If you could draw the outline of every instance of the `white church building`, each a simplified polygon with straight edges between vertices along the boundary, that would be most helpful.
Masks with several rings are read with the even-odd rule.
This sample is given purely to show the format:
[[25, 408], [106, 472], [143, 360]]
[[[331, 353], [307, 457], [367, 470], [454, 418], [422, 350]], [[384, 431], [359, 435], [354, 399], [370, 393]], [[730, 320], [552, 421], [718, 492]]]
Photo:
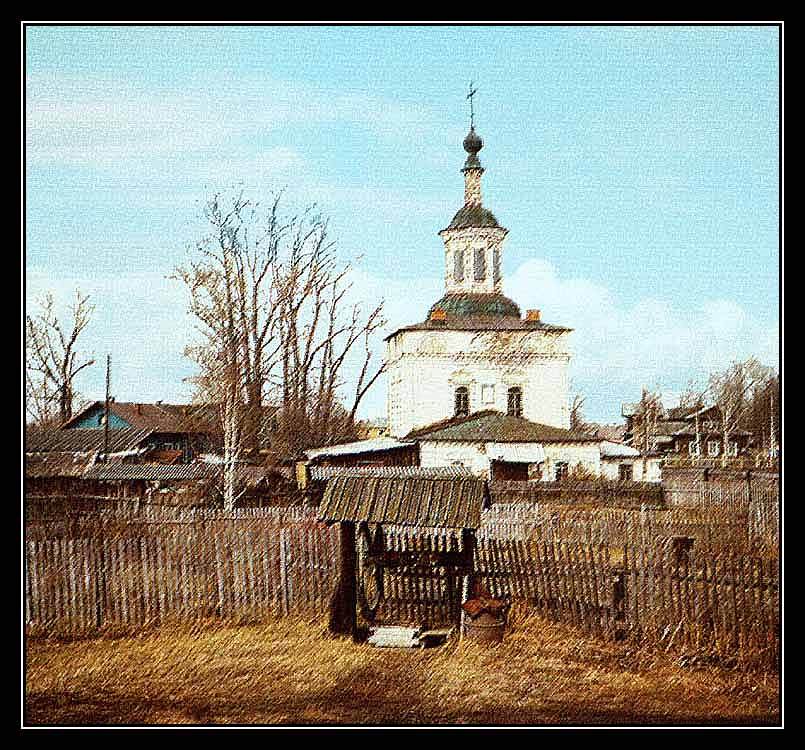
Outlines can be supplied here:
[[[356, 465], [374, 463], [379, 455], [418, 445], [418, 461], [421, 467], [463, 467], [488, 478], [555, 480], [578, 470], [595, 475], [612, 476], [612, 447], [602, 446], [602, 439], [571, 431], [569, 403], [570, 328], [542, 321], [539, 310], [531, 309], [522, 314], [517, 304], [503, 294], [501, 269], [504, 242], [508, 231], [483, 204], [481, 186], [484, 171], [478, 155], [484, 144], [472, 125], [463, 143], [467, 156], [463, 167], [464, 203], [440, 235], [444, 244], [445, 294], [431, 306], [424, 320], [396, 330], [387, 336], [388, 437], [306, 452], [313, 461], [351, 454]], [[618, 459], [625, 464], [634, 465], [638, 452], [624, 445]]]

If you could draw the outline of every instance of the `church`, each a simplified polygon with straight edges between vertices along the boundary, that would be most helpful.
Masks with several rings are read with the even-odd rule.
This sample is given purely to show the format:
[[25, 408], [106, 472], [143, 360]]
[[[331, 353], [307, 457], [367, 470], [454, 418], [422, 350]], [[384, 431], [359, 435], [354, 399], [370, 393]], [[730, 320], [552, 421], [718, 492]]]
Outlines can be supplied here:
[[538, 309], [527, 309], [524, 315], [516, 302], [503, 295], [502, 259], [507, 230], [482, 202], [483, 167], [479, 155], [484, 145], [471, 119], [470, 129], [462, 144], [467, 155], [463, 165], [464, 203], [439, 235], [444, 244], [445, 294], [431, 306], [424, 320], [398, 329], [386, 337], [388, 437], [307, 451], [309, 461], [342, 465], [415, 464], [424, 468], [458, 467], [492, 479], [556, 481], [571, 473], [641, 479], [643, 472], [638, 452], [630, 447], [603, 443], [601, 439], [571, 430], [569, 405], [570, 327], [544, 322]]

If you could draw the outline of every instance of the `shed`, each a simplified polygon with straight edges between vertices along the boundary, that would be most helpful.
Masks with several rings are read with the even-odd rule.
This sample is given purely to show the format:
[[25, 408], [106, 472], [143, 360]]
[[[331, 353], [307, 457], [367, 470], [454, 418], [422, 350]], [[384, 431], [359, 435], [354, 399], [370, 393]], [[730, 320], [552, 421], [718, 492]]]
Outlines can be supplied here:
[[[320, 521], [339, 524], [341, 553], [338, 586], [331, 603], [330, 630], [336, 633], [348, 633], [357, 638], [357, 609], [365, 619], [372, 622], [384, 595], [384, 571], [405, 569], [415, 576], [421, 571], [440, 567], [451, 570], [450, 577], [463, 577], [462, 600], [470, 590], [476, 542], [475, 531], [480, 526], [482, 510], [489, 505], [489, 492], [486, 480], [467, 475], [406, 477], [353, 475], [332, 477], [327, 483], [319, 512]], [[449, 550], [407, 551], [403, 553], [386, 549], [383, 525], [461, 529], [461, 548]], [[453, 602], [457, 591], [448, 595]]]
[[363, 476], [344, 476], [331, 479], [327, 484], [319, 513], [320, 519], [328, 523], [344, 521], [464, 529], [476, 529], [480, 526], [482, 509], [489, 505], [489, 493], [486, 481], [473, 477], [463, 476], [431, 478], [398, 478]]

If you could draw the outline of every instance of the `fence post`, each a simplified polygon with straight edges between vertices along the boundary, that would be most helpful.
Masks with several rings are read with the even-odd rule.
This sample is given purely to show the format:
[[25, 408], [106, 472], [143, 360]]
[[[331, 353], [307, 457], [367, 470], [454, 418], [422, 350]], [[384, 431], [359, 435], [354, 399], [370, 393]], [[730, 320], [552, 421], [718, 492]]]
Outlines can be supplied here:
[[290, 612], [292, 597], [290, 569], [290, 561], [289, 528], [284, 526], [280, 531], [280, 578], [283, 613], [287, 616]]
[[614, 637], [616, 641], [622, 641], [625, 637], [626, 603], [626, 594], [625, 571], [620, 566], [612, 567], [612, 605], [615, 624]]

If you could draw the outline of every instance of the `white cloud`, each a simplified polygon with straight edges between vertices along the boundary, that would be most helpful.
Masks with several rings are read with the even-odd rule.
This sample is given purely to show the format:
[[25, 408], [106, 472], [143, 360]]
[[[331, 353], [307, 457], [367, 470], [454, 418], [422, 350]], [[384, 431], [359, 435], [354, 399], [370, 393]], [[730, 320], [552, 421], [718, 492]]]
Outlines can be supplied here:
[[[767, 326], [730, 300], [716, 299], [702, 301], [643, 299], [632, 305], [620, 304], [606, 287], [586, 279], [561, 277], [552, 265], [539, 259], [522, 264], [506, 281], [506, 292], [523, 308], [541, 308], [543, 320], [573, 327], [571, 372], [574, 388], [586, 396], [587, 417], [602, 420], [617, 420], [621, 401], [633, 401], [642, 386], [661, 389], [667, 397], [682, 391], [691, 379], [704, 380], [709, 372], [737, 359], [755, 355], [768, 365], [778, 364], [778, 325]], [[90, 294], [97, 307], [96, 315], [86, 337], [86, 346], [100, 362], [108, 351], [113, 355], [115, 391], [119, 399], [174, 400], [188, 396], [181, 379], [193, 373], [193, 365], [182, 357], [182, 350], [192, 335], [192, 322], [186, 313], [182, 286], [153, 271], [83, 279], [57, 278], [43, 269], [27, 270], [27, 304], [48, 289], [61, 301], [69, 300], [77, 287]], [[358, 266], [353, 273], [349, 303], [361, 302], [367, 311], [384, 298], [387, 326], [371, 343], [376, 363], [384, 356], [383, 336], [406, 324], [421, 321], [434, 301], [444, 292], [442, 278], [423, 278], [414, 283], [372, 273]], [[381, 379], [367, 396], [359, 413], [364, 417], [385, 414], [386, 382]], [[345, 368], [345, 395], [352, 392], [362, 353], [357, 349]], [[102, 394], [103, 374], [100, 365], [87, 380], [84, 391], [93, 395]]]

